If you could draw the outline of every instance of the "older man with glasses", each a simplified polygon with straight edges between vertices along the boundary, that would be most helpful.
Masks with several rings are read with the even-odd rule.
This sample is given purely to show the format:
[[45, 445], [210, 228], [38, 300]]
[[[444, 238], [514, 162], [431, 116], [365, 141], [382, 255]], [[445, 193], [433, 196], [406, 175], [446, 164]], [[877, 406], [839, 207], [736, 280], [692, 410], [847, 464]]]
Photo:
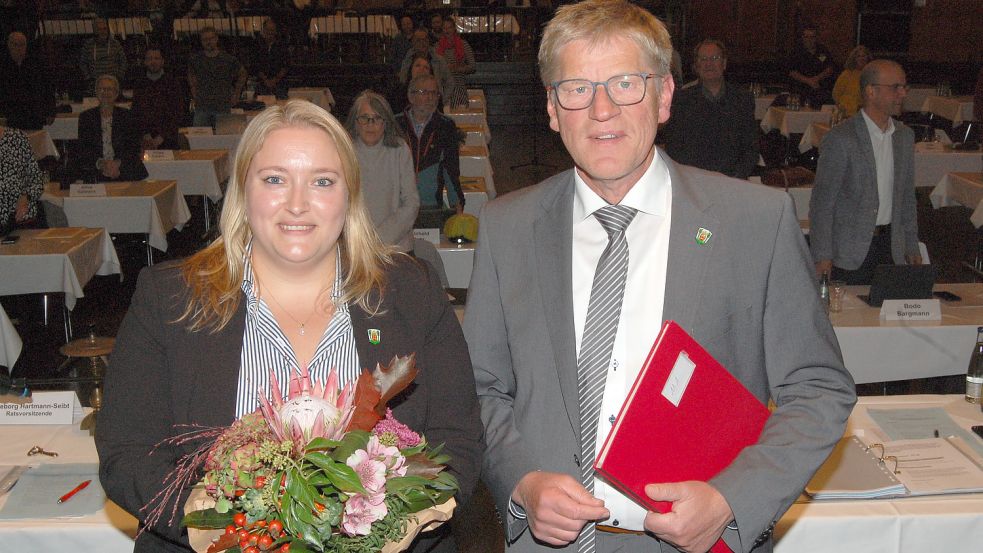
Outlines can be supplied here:
[[[560, 7], [541, 38], [539, 62], [551, 128], [558, 132], [576, 167], [528, 188], [484, 204], [464, 322], [485, 429], [486, 452], [482, 474], [500, 511], [511, 553], [596, 552], [707, 551], [722, 538], [733, 551], [771, 550], [771, 532], [841, 436], [855, 398], [853, 380], [844, 368], [830, 323], [819, 301], [805, 243], [788, 196], [780, 191], [674, 163], [654, 145], [659, 125], [668, 119], [675, 85], [669, 71], [672, 47], [666, 28], [650, 13], [623, 0], [590, 0]], [[708, 481], [661, 482], [650, 480], [644, 491], [652, 501], [672, 501], [671, 513], [652, 512], [594, 473], [593, 464], [663, 324], [673, 319], [702, 345], [763, 404], [773, 400], [775, 407], [758, 441], [744, 448], [732, 463]], [[640, 435], [634, 444], [655, 465], [675, 462], [667, 445]], [[688, 438], [708, 442], [729, 429], [708, 428]], [[651, 474], [646, 466], [636, 466], [637, 474]]]
[[431, 208], [444, 206], [443, 193], [446, 188], [450, 205], [459, 213], [463, 212], [465, 200], [460, 184], [460, 171], [459, 150], [461, 136], [453, 120], [435, 110], [441, 93], [437, 80], [433, 75], [421, 75], [411, 79], [407, 93], [409, 106], [397, 116], [397, 121], [407, 136], [412, 152], [421, 207]]
[[758, 162], [758, 130], [754, 118], [754, 99], [746, 88], [726, 80], [724, 75], [727, 65], [726, 49], [720, 41], [709, 39], [701, 42], [694, 50], [694, 66], [699, 79], [695, 85], [677, 91], [673, 98], [672, 113], [664, 132], [667, 137], [666, 150], [670, 157], [680, 163], [722, 173], [728, 176], [745, 179], [750, 176]]

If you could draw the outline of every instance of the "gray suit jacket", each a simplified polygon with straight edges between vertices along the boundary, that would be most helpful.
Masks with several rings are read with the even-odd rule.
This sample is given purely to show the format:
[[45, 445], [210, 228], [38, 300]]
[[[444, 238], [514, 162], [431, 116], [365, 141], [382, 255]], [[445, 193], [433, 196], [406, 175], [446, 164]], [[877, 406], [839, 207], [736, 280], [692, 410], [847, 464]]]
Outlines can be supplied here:
[[[814, 188], [810, 201], [810, 244], [813, 260], [831, 259], [834, 265], [843, 269], [855, 270], [862, 264], [868, 252], [873, 235], [879, 203], [875, 162], [871, 140], [863, 115], [860, 113], [831, 129], [822, 141]], [[891, 227], [891, 249], [895, 264], [905, 264], [905, 255], [919, 255], [914, 179], [914, 132], [896, 120], [893, 136], [894, 179]]]
[[[853, 380], [845, 368], [829, 321], [819, 302], [806, 247], [789, 198], [780, 192], [675, 163], [659, 152], [669, 168], [672, 186], [672, 209], [664, 316], [681, 324], [761, 401], [773, 400], [777, 406], [756, 445], [745, 449], [729, 467], [711, 481], [732, 507], [739, 531], [725, 531], [725, 538], [735, 551], [770, 550], [770, 531], [841, 435], [855, 399]], [[485, 205], [464, 324], [486, 431], [486, 454], [482, 474], [506, 523], [510, 551], [547, 551], [525, 530], [525, 523], [506, 515], [511, 492], [523, 474], [538, 470], [580, 475], [574, 457], [579, 451], [577, 372], [571, 284], [573, 173], [569, 171]], [[698, 244], [694, 236], [701, 226], [714, 232], [706, 245]], [[635, 537], [635, 549], [652, 551], [652, 537]], [[642, 444], [658, 459], [659, 444]], [[707, 429], [706, 439], [722, 429]]]

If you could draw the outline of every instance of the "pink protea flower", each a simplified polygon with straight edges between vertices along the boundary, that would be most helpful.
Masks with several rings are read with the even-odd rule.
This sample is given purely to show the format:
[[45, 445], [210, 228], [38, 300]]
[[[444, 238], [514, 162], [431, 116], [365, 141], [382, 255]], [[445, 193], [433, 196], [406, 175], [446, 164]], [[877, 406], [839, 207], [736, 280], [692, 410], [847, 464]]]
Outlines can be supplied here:
[[374, 435], [379, 437], [379, 441], [386, 445], [394, 446], [400, 449], [417, 446], [421, 442], [421, 437], [407, 426], [394, 418], [391, 409], [387, 408], [385, 418], [379, 421], [375, 426], [372, 431]]
[[382, 519], [389, 513], [384, 501], [385, 493], [380, 493], [373, 496], [367, 496], [360, 494], [352, 495], [345, 503], [345, 507], [342, 515], [341, 528], [342, 532], [349, 536], [362, 535], [367, 535], [371, 533], [371, 524]]
[[339, 389], [337, 371], [332, 367], [325, 384], [312, 384], [309, 371], [305, 364], [289, 381], [287, 401], [283, 400], [278, 381], [271, 370], [270, 377], [270, 399], [263, 393], [259, 394], [260, 408], [266, 421], [277, 439], [282, 441], [289, 440], [293, 442], [295, 452], [301, 453], [312, 438], [341, 439], [354, 411], [352, 385], [346, 385], [343, 389]]

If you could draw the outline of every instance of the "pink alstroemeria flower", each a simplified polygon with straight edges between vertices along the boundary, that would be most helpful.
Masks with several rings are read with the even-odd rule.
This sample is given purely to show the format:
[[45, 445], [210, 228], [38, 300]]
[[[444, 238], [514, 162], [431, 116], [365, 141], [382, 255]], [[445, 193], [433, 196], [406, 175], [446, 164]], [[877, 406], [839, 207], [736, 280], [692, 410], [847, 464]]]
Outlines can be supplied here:
[[382, 519], [389, 513], [384, 501], [385, 493], [380, 493], [373, 496], [367, 496], [360, 494], [353, 495], [346, 501], [341, 524], [342, 531], [349, 536], [362, 535], [367, 535], [371, 533], [371, 524]]

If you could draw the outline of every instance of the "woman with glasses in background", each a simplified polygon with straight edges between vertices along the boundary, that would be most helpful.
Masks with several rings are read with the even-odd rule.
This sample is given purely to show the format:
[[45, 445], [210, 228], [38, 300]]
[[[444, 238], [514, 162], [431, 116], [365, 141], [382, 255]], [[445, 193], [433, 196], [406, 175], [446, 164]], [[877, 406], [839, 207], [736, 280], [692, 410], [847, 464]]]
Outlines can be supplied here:
[[416, 184], [416, 177], [410, 149], [387, 101], [380, 95], [367, 89], [357, 96], [347, 117], [346, 128], [352, 137], [361, 173], [363, 200], [373, 223], [382, 241], [403, 252], [411, 252], [413, 245], [412, 227], [419, 209], [420, 201]]

